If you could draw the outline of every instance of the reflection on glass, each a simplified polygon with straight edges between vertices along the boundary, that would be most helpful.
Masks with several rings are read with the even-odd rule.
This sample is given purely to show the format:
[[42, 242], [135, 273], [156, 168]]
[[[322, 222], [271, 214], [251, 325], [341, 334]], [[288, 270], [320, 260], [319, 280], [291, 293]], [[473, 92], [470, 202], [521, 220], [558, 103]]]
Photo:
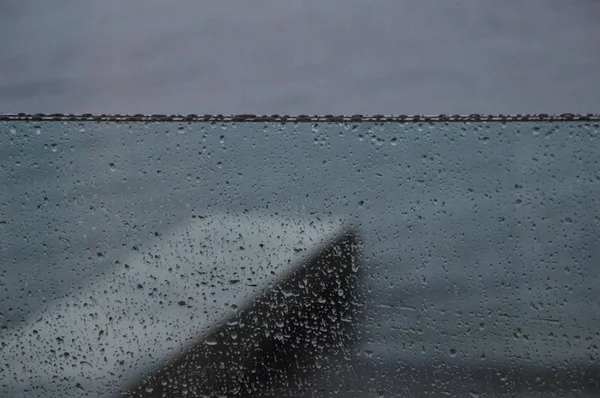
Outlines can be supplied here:
[[286, 122], [282, 120], [246, 122], [18, 121], [0, 120], [0, 243], [0, 292], [1, 396], [262, 396], [266, 397], [519, 396], [596, 396], [600, 391], [599, 351], [600, 337], [600, 244], [600, 168], [599, 123], [594, 121], [368, 122]]

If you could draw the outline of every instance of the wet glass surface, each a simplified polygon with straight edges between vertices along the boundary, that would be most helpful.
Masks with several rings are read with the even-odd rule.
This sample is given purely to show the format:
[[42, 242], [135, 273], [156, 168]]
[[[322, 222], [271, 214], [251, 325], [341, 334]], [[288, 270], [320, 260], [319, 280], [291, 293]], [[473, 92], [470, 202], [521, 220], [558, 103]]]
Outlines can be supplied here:
[[600, 294], [600, 149], [598, 121], [372, 122], [156, 122], [16, 121], [0, 121], [0, 303], [0, 391], [2, 396], [115, 396], [312, 396], [369, 397], [386, 396], [593, 396], [599, 392]]

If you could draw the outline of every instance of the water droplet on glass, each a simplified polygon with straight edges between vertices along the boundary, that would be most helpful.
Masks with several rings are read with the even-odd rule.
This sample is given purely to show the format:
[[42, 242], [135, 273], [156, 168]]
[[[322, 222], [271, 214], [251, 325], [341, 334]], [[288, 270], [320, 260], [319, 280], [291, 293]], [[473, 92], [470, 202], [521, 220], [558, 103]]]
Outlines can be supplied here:
[[116, 167], [115, 163], [111, 162], [110, 164], [109, 162], [109, 167], [111, 171], [116, 171]]
[[52, 143], [51, 146], [51, 148], [52, 152], [56, 152], [57, 150], [57, 145], [56, 143]]
[[449, 353], [451, 357], [455, 357], [457, 353], [457, 350], [455, 348], [451, 348], [449, 351]]
[[210, 346], [214, 346], [218, 344], [217, 339], [213, 336], [208, 336], [205, 340], [205, 344]]
[[351, 266], [352, 272], [356, 273], [360, 267], [360, 265], [353, 257], [351, 260]]

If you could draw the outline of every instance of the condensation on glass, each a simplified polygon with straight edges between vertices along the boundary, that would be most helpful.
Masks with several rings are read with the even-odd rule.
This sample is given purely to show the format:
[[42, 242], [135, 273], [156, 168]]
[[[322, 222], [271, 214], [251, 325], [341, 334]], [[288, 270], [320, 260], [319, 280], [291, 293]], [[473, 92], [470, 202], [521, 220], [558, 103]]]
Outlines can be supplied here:
[[2, 121], [0, 127], [0, 397], [96, 396], [389, 397], [446, 396], [499, 397], [596, 396], [600, 393], [600, 125], [589, 121], [379, 122], [202, 122]]

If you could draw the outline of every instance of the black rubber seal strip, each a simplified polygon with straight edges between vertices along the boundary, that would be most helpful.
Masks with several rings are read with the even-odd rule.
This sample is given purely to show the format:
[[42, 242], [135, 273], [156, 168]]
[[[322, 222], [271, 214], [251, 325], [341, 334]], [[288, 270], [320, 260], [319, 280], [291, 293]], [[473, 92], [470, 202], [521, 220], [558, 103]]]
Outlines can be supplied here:
[[363, 123], [368, 122], [373, 123], [417, 123], [440, 122], [558, 122], [566, 121], [589, 122], [600, 122], [600, 114], [538, 114], [486, 115], [479, 114], [461, 115], [381, 115], [316, 115], [312, 116], [306, 115], [289, 116], [285, 115], [254, 115], [250, 114], [228, 115], [199, 115], [195, 114], [181, 115], [172, 115], [154, 114], [150, 115], [138, 114], [131, 115], [113, 114], [37, 114], [16, 113], [12, 114], [0, 114], [0, 121], [63, 121], [86, 122], [208, 122], [216, 123], [227, 122], [259, 122], [282, 123], [304, 123], [308, 122], [317, 123]]

